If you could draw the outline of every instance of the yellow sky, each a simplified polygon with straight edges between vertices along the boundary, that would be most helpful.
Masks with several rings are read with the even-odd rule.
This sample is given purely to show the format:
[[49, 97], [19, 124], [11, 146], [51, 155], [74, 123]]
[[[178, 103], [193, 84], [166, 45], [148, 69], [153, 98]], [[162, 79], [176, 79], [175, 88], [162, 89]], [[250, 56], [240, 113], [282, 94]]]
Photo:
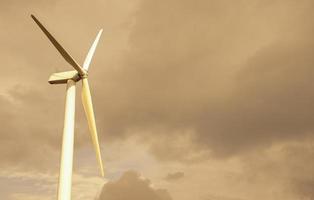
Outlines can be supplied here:
[[313, 136], [314, 106], [313, 80], [314, 70], [313, 14], [314, 2], [310, 0], [253, 0], [249, 1], [215, 0], [174, 0], [166, 1], [140, 0], [132, 1], [94, 0], [90, 1], [72, 0], [32, 1], [2, 0], [0, 4], [0, 52], [2, 77], [0, 87], [0, 198], [11, 200], [46, 200], [55, 199], [64, 111], [65, 85], [48, 85], [48, 77], [52, 73], [71, 69], [30, 18], [30, 14], [37, 16], [49, 30], [77, 61], [81, 63], [99, 29], [105, 29], [91, 64], [89, 76], [102, 152], [106, 169], [106, 180], [98, 177], [97, 164], [89, 139], [87, 127], [79, 97], [77, 101], [75, 153], [73, 188], [73, 199], [121, 200], [125, 199], [182, 200], [314, 200], [314, 140]]

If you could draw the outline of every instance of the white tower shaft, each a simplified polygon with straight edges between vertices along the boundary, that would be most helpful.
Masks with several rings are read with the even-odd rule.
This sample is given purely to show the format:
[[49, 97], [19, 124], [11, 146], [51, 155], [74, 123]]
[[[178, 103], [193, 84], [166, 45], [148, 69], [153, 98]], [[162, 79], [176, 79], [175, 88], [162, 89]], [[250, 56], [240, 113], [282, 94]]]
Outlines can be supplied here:
[[67, 89], [65, 109], [65, 113], [64, 124], [62, 144], [61, 159], [60, 172], [59, 176], [58, 191], [58, 200], [71, 200], [71, 192], [72, 174], [73, 158], [74, 136], [74, 131], [75, 109], [75, 81], [69, 79], [67, 82]]

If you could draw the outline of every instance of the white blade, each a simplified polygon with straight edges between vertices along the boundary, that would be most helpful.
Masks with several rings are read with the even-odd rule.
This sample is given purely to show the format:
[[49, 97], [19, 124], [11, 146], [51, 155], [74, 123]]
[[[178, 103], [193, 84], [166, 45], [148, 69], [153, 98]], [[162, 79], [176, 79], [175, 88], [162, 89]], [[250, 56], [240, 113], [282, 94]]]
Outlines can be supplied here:
[[95, 120], [93, 108], [90, 91], [88, 82], [87, 78], [83, 78], [82, 81], [82, 101], [86, 116], [87, 119], [93, 145], [96, 153], [96, 157], [100, 168], [101, 174], [103, 177], [104, 175], [104, 173], [102, 161], [99, 144]]
[[103, 30], [101, 29], [97, 35], [95, 40], [92, 45], [86, 57], [83, 65], [83, 70], [84, 68], [87, 72], [89, 67], [89, 66], [91, 62], [93, 55], [95, 51], [101, 35]]

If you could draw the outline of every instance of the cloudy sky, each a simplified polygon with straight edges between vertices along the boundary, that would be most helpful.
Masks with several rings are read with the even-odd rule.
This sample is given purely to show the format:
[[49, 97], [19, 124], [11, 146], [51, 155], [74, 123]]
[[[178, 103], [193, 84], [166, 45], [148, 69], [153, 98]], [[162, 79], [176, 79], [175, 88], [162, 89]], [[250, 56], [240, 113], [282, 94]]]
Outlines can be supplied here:
[[0, 100], [0, 198], [7, 200], [54, 200], [56, 196], [64, 112], [65, 85], [49, 85], [47, 81], [50, 74], [71, 69], [32, 20], [30, 14], [37, 16], [50, 31], [78, 62], [82, 63], [89, 48], [100, 28], [104, 31], [91, 66], [89, 75], [102, 153], [105, 166], [105, 179], [100, 178], [80, 99], [81, 83], [77, 89], [74, 170], [72, 196], [74, 200], [148, 200], [314, 200], [314, 97], [314, 2], [310, 0], [193, 0], [171, 0], [165, 1], [143, 0], [93, 0], [89, 1], [75, 0], [32, 0], [28, 1], [0, 0], [0, 47], [1, 69]]

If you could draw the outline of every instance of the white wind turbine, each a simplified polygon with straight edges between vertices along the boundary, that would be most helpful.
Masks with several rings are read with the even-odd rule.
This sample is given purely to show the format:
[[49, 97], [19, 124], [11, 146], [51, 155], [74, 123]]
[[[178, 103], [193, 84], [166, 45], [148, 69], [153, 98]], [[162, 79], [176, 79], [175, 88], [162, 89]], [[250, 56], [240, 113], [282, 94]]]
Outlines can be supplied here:
[[90, 91], [88, 81], [88, 69], [100, 37], [102, 33], [102, 30], [100, 30], [88, 53], [82, 68], [66, 51], [37, 19], [34, 15], [30, 15], [36, 23], [56, 48], [63, 57], [75, 70], [57, 73], [53, 73], [50, 77], [48, 81], [51, 84], [67, 84], [66, 95], [65, 114], [63, 134], [61, 158], [59, 179], [58, 188], [58, 200], [71, 200], [71, 190], [72, 174], [73, 156], [74, 134], [75, 106], [75, 88], [76, 82], [82, 80], [82, 101], [88, 123], [89, 128], [97, 159], [102, 178], [104, 174], [101, 156], [98, 139]]

